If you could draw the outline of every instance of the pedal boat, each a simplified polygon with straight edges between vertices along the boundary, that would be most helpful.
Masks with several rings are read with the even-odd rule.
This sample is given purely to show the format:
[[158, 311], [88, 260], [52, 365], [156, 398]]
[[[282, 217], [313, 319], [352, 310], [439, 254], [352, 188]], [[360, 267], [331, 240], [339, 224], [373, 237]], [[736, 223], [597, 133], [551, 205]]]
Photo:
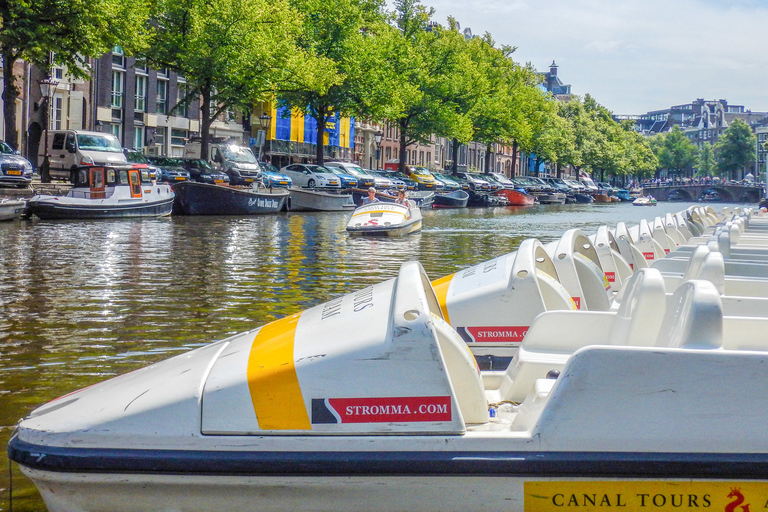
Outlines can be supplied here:
[[[701, 311], [685, 309], [701, 286], [675, 294], [663, 325], [668, 340], [653, 346], [585, 346], [575, 350], [572, 337], [539, 340], [568, 348], [570, 355], [557, 354], [554, 373], [538, 360], [540, 372], [480, 372], [460, 336], [445, 322], [429, 279], [418, 262], [407, 262], [396, 277], [294, 315], [59, 398], [35, 410], [19, 424], [9, 444], [8, 455], [36, 483], [50, 511], [167, 510], [353, 511], [457, 511], [562, 510], [566, 505], [636, 510], [673, 503], [721, 510], [738, 499], [760, 506], [768, 501], [768, 371], [768, 352], [725, 350], [718, 346], [716, 317], [686, 337], [687, 328], [701, 317]], [[513, 404], [506, 395], [511, 384], [526, 398]], [[545, 315], [602, 315], [598, 312], [563, 311]], [[718, 313], [705, 303], [704, 314]]]
[[346, 227], [347, 232], [353, 235], [376, 236], [403, 236], [420, 231], [422, 227], [422, 216], [420, 208], [412, 201], [408, 200], [408, 206], [392, 202], [379, 201], [360, 206], [355, 209]]

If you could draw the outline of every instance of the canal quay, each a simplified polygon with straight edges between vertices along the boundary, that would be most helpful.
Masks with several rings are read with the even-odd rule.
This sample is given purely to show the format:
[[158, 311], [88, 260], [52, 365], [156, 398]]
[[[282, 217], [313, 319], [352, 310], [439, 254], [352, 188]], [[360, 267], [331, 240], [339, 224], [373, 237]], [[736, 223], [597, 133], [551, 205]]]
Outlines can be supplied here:
[[[687, 208], [691, 203], [672, 202], [639, 208], [628, 203], [547, 205], [515, 208], [475, 208], [424, 211], [424, 229], [420, 233], [397, 239], [352, 238], [344, 231], [350, 213], [288, 213], [247, 217], [171, 217], [147, 220], [69, 221], [20, 220], [0, 223], [0, 443], [4, 447], [0, 469], [0, 511], [37, 511], [46, 509], [33, 484], [22, 475], [15, 463], [10, 469], [5, 448], [17, 421], [39, 405], [67, 393], [268, 322], [396, 276], [403, 261], [419, 260], [432, 280], [514, 250], [524, 239], [533, 237], [545, 242], [559, 238], [566, 230], [576, 227], [591, 235], [602, 225], [630, 224]], [[715, 203], [716, 211], [725, 206], [755, 206]]]

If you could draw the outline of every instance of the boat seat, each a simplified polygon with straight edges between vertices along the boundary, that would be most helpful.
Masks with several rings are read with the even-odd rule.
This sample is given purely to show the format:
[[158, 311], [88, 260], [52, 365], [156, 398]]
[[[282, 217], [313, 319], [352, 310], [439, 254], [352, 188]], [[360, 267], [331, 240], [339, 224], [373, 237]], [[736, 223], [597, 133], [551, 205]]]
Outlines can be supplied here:
[[438, 343], [454, 393], [455, 398], [463, 418], [465, 424], [480, 424], [489, 422], [488, 405], [486, 399], [484, 386], [477, 363], [465, 343], [447, 322], [433, 314], [432, 316], [437, 336]]
[[[519, 402], [526, 397], [537, 379], [544, 378], [550, 370], [561, 370], [574, 351], [589, 345], [633, 345], [654, 346], [664, 313], [666, 303], [663, 279], [658, 271], [646, 268], [636, 272], [624, 286], [624, 298], [619, 308], [612, 312], [592, 311], [549, 311], [537, 316], [521, 345], [517, 355], [501, 378], [497, 389], [491, 389], [488, 394], [490, 402], [509, 400]], [[498, 381], [498, 376], [489, 378], [485, 382]]]
[[701, 280], [691, 280], [684, 283], [676, 289], [668, 306], [658, 334], [656, 346], [676, 348], [715, 349], [723, 347], [723, 316], [720, 295], [712, 282]]

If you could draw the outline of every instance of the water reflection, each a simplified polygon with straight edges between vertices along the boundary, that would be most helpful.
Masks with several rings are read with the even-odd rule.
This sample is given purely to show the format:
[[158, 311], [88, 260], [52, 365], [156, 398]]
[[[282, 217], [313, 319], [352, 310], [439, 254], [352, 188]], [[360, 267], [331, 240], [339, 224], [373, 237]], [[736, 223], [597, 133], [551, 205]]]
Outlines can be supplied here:
[[[403, 261], [419, 260], [433, 279], [514, 250], [524, 238], [536, 237], [544, 242], [558, 238], [569, 227], [583, 227], [587, 233], [622, 220], [633, 222], [686, 207], [680, 203], [660, 204], [652, 210], [621, 205], [581, 205], [424, 211], [424, 231], [407, 237], [388, 239], [349, 237], [345, 231], [348, 213], [295, 213], [244, 218], [208, 217], [175, 217], [163, 219], [89, 222], [71, 221], [39, 221], [0, 223], [0, 445], [4, 449], [0, 468], [0, 510], [8, 510], [8, 463], [4, 448], [15, 422], [35, 407], [57, 396], [168, 357], [172, 354], [240, 332], [395, 276]], [[14, 468], [14, 510], [41, 510], [43, 506], [33, 486]]]

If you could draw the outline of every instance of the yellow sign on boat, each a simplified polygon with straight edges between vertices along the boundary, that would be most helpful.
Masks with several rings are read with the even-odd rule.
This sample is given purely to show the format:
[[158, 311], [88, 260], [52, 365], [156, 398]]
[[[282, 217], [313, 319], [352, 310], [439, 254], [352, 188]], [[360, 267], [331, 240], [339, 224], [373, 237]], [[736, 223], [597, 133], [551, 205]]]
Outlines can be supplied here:
[[744, 512], [768, 508], [768, 482], [700, 481], [651, 480], [645, 481], [585, 481], [527, 481], [524, 485], [525, 498], [524, 507], [525, 512], [545, 512], [575, 510], [582, 512], [599, 511], [651, 511], [656, 512], [701, 510], [731, 512]]

